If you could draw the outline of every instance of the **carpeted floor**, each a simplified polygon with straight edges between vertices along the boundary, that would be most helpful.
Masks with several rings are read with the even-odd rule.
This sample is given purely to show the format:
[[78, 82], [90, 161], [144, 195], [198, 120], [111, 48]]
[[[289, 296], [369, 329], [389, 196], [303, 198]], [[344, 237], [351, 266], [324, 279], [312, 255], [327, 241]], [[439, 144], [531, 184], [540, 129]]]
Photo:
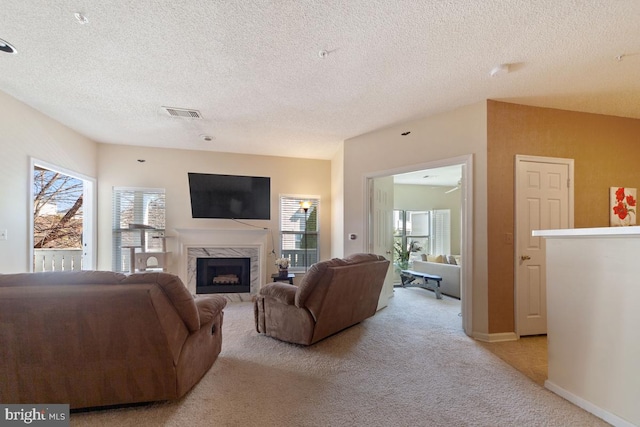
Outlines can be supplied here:
[[389, 306], [360, 324], [309, 347], [292, 345], [259, 335], [254, 330], [252, 305], [248, 302], [227, 305], [223, 329], [223, 350], [214, 366], [182, 400], [134, 407], [71, 414], [71, 424], [75, 426], [413, 426], [602, 426], [609, 425], [535, 383], [463, 333], [459, 314], [459, 301], [447, 298], [436, 300], [431, 292], [415, 288], [404, 289], [398, 288]]

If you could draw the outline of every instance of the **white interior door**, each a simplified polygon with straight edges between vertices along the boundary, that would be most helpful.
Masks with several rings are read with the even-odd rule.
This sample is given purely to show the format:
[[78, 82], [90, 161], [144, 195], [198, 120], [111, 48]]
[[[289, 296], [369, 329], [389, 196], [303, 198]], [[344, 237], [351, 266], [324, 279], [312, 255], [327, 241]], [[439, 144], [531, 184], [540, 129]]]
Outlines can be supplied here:
[[531, 230], [572, 228], [573, 224], [573, 159], [557, 159], [516, 156], [516, 248], [515, 255], [516, 285], [515, 289], [516, 307], [516, 331], [519, 336], [528, 335], [547, 334], [545, 245], [543, 238], [531, 236]]
[[[371, 236], [370, 245], [371, 243], [370, 252], [383, 256], [392, 262], [393, 240], [393, 209], [394, 181], [392, 176], [388, 177], [375, 178], [369, 180], [369, 185], [371, 205], [371, 225], [372, 229], [369, 234]], [[378, 304], [378, 310], [386, 306], [393, 293], [393, 273], [394, 269], [391, 265], [388, 270]]]

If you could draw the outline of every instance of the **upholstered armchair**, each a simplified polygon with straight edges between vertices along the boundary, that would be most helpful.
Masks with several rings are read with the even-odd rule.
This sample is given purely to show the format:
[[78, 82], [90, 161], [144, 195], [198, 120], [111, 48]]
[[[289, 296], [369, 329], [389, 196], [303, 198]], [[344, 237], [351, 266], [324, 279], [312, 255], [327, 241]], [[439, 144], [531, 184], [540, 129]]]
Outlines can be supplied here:
[[372, 254], [355, 254], [343, 259], [335, 258], [312, 265], [299, 286], [276, 282], [262, 287], [256, 299], [254, 311], [257, 331], [268, 336], [296, 344], [309, 345], [351, 326], [375, 314], [389, 263], [384, 257]]
[[178, 277], [168, 273], [139, 273], [128, 275], [105, 271], [65, 271], [59, 272], [0, 274], [0, 403], [67, 403], [71, 409], [176, 399], [186, 394], [210, 369], [221, 352], [223, 313], [227, 300], [219, 295], [194, 299]]

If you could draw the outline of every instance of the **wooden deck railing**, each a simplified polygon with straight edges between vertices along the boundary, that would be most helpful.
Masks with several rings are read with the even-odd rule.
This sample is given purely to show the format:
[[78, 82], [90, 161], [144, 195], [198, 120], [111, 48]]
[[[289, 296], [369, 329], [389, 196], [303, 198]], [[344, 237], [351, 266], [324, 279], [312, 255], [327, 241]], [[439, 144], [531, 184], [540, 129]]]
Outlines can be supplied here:
[[[291, 260], [290, 268], [303, 267], [305, 264], [305, 249], [286, 249], [282, 251], [282, 256]], [[311, 266], [315, 262], [317, 249], [315, 248], [311, 248], [306, 251], [307, 262], [306, 263], [307, 267]]]
[[[34, 249], [34, 272], [49, 271], [63, 271], [82, 270], [82, 249]], [[296, 249], [294, 250], [283, 250], [282, 256], [287, 257], [291, 260], [291, 267], [303, 267], [305, 264], [305, 249]], [[313, 248], [306, 251], [307, 261], [306, 265], [309, 266], [315, 262], [317, 249]]]
[[51, 271], [77, 271], [82, 270], [82, 249], [34, 249], [34, 272]]

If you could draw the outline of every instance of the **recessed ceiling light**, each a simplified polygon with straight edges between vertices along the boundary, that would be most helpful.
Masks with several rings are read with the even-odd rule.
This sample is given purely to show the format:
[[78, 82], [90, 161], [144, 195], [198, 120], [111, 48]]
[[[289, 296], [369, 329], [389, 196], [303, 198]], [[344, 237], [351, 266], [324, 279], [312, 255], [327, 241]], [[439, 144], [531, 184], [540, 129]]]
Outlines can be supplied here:
[[510, 64], [506, 63], [495, 66], [490, 72], [490, 76], [493, 77], [506, 74], [510, 72]]
[[16, 48], [9, 43], [1, 39], [0, 40], [0, 51], [3, 52], [11, 54], [16, 54], [17, 52]]
[[75, 12], [74, 15], [78, 22], [83, 25], [88, 23], [89, 22], [86, 16], [79, 12]]
[[211, 136], [202, 134], [200, 137], [201, 139], [207, 142], [213, 141], [215, 138]]

